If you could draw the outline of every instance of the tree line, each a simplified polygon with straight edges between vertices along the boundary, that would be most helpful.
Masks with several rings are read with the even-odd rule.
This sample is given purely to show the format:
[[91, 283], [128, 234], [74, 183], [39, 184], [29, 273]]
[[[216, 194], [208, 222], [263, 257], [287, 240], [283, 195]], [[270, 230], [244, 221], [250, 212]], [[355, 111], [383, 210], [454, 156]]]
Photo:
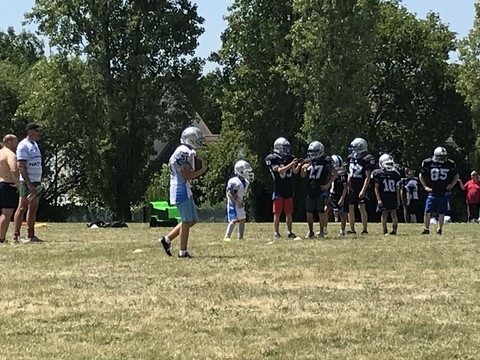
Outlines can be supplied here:
[[[269, 192], [272, 181], [263, 162], [277, 136], [287, 137], [293, 145], [293, 152], [302, 157], [310, 140], [320, 140], [328, 152], [346, 156], [348, 143], [357, 135], [366, 138], [373, 153], [389, 151], [401, 165], [414, 168], [440, 144], [446, 146], [462, 171], [478, 166], [480, 40], [480, 3], [475, 3], [476, 21], [467, 37], [460, 40], [434, 12], [420, 19], [403, 7], [401, 1], [367, 0], [322, 1], [294, 0], [233, 0], [226, 17], [227, 27], [222, 36], [222, 47], [207, 60], [195, 57], [199, 36], [205, 31], [196, 6], [190, 0], [163, 1], [129, 0], [73, 1], [38, 0], [25, 19], [38, 26], [38, 34], [46, 37], [51, 54], [45, 56], [45, 45], [35, 34], [10, 28], [0, 33], [0, 127], [4, 133], [12, 132], [20, 134], [26, 122], [36, 121], [45, 128], [41, 144], [45, 157], [46, 196], [43, 201], [51, 217], [65, 214], [54, 210], [69, 202], [109, 207], [118, 220], [130, 220], [132, 207], [164, 193], [166, 170], [154, 150], [154, 141], [177, 142], [180, 129], [189, 124], [198, 112], [212, 130], [221, 134], [219, 141], [205, 151], [210, 171], [199, 181], [200, 197], [203, 203], [212, 205], [224, 201], [225, 185], [236, 159], [245, 158], [255, 167], [256, 178], [249, 204], [253, 218], [264, 220], [270, 217]], [[206, 60], [217, 63], [219, 67], [208, 73], [201, 72]], [[454, 51], [458, 52], [458, 62], [448, 61]], [[303, 193], [300, 182], [296, 192]]]

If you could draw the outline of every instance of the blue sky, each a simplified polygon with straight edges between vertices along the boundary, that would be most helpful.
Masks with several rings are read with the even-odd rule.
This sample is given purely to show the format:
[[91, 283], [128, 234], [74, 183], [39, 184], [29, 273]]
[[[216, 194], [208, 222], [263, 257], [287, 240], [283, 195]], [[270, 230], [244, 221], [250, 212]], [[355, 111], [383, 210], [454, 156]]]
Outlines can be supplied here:
[[[419, 18], [424, 18], [429, 11], [438, 12], [443, 22], [447, 24], [451, 30], [457, 33], [459, 37], [464, 37], [473, 25], [475, 0], [403, 0], [403, 3], [411, 12], [416, 13]], [[223, 16], [227, 13], [227, 9], [233, 0], [197, 0], [192, 2], [198, 4], [198, 11], [201, 16], [205, 18], [205, 32], [200, 39], [197, 51], [198, 56], [205, 58], [213, 51], [217, 50], [221, 47], [220, 35], [226, 26]], [[0, 29], [4, 30], [9, 26], [13, 26], [17, 31], [22, 28], [23, 15], [31, 9], [34, 4], [35, 0], [0, 0]], [[32, 26], [27, 26], [27, 29], [34, 30]]]

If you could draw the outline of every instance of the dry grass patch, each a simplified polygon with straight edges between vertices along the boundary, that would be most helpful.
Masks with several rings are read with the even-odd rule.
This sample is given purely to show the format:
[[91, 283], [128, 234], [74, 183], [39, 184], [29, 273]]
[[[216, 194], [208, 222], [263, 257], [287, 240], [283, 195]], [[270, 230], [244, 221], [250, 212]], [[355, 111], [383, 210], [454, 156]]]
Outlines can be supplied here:
[[[480, 308], [478, 298], [480, 287], [479, 226], [472, 224], [449, 224], [443, 236], [420, 236], [421, 226], [401, 225], [397, 237], [382, 237], [379, 225], [372, 225], [370, 236], [339, 239], [335, 235], [325, 240], [297, 241], [281, 240], [269, 246], [272, 224], [247, 224], [248, 241], [223, 243], [224, 224], [199, 224], [192, 232], [191, 250], [197, 258], [189, 260], [166, 257], [156, 241], [164, 229], [150, 229], [144, 224], [133, 224], [127, 229], [88, 229], [82, 224], [53, 224], [39, 230], [39, 236], [48, 241], [41, 245], [0, 246], [0, 279], [2, 286], [0, 301], [0, 358], [13, 359], [383, 359], [480, 359]], [[299, 233], [307, 227], [303, 224], [294, 224]], [[335, 232], [336, 225], [331, 223], [331, 233]]]

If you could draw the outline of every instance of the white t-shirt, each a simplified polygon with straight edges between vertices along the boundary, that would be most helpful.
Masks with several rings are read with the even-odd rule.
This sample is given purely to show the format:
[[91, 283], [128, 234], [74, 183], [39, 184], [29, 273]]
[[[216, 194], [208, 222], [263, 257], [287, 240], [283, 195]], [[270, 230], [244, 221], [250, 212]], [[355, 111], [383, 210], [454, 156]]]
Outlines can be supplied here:
[[418, 180], [417, 180], [414, 178], [410, 179], [409, 179], [406, 184], [405, 187], [408, 193], [409, 193], [412, 195], [412, 199], [417, 200], [419, 199], [418, 192]]
[[172, 155], [169, 160], [170, 178], [170, 204], [178, 204], [186, 200], [193, 195], [191, 189], [191, 183], [182, 176], [181, 169], [182, 165], [186, 164], [190, 167], [190, 171], [194, 171], [195, 161], [194, 161], [196, 154], [195, 150], [184, 144], [178, 146]]
[[[26, 167], [27, 173], [31, 182], [41, 182], [42, 172], [42, 161], [41, 152], [37, 144], [34, 140], [33, 142], [26, 138], [20, 142], [17, 147], [16, 154], [18, 161], [26, 161]], [[20, 181], [24, 181], [23, 177], [20, 173]]]

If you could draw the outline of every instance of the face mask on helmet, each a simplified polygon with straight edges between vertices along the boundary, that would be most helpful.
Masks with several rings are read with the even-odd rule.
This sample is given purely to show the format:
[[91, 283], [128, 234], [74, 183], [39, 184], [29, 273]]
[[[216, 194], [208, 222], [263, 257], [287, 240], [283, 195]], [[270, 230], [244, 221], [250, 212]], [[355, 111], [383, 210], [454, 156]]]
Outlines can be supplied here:
[[368, 150], [368, 145], [366, 141], [362, 138], [355, 138], [350, 144], [349, 148], [349, 152], [355, 154], [362, 154], [367, 152]]
[[433, 160], [436, 162], [445, 162], [447, 159], [447, 150], [443, 147], [437, 147], [434, 151]]
[[332, 158], [332, 163], [335, 169], [338, 170], [343, 169], [343, 159], [338, 155], [332, 155], [331, 160]]
[[307, 157], [311, 159], [322, 156], [324, 153], [324, 147], [322, 143], [318, 141], [314, 141], [310, 143], [307, 152]]
[[182, 144], [185, 144], [190, 146], [195, 149], [205, 148], [206, 142], [202, 132], [199, 128], [192, 126], [187, 128], [182, 132], [180, 140]]
[[275, 141], [273, 146], [274, 150], [274, 152], [278, 154], [283, 156], [288, 155], [291, 153], [291, 149], [290, 142], [286, 139], [282, 137], [281, 137], [276, 140]]
[[234, 173], [239, 176], [245, 178], [251, 182], [254, 181], [254, 174], [253, 170], [248, 162], [244, 160], [240, 160], [235, 163], [234, 168]]
[[395, 164], [392, 156], [388, 154], [383, 154], [380, 158], [379, 160], [379, 164], [380, 168], [387, 171], [391, 171], [395, 169]]

